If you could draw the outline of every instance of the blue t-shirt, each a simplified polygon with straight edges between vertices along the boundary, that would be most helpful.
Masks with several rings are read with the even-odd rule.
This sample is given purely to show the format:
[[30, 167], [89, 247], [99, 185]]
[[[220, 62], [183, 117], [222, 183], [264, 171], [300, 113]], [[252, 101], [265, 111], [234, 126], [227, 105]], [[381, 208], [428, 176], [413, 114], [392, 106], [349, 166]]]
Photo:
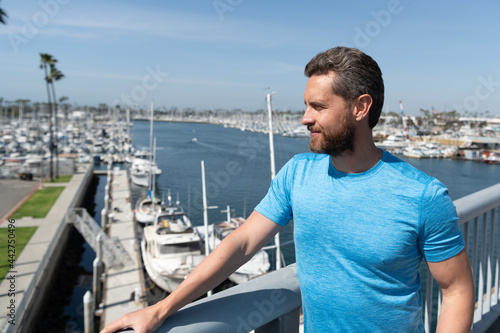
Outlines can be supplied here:
[[297, 155], [284, 166], [273, 181], [267, 195], [256, 208], [258, 212], [280, 225], [286, 225], [290, 219], [294, 219], [294, 235], [298, 280], [301, 287], [305, 332], [424, 332], [419, 270], [422, 259], [432, 262], [442, 261], [459, 253], [465, 246], [459, 227], [455, 208], [443, 184], [390, 154], [384, 151], [382, 158], [375, 166], [366, 172], [355, 174], [346, 174], [335, 169], [328, 155], [310, 153]]

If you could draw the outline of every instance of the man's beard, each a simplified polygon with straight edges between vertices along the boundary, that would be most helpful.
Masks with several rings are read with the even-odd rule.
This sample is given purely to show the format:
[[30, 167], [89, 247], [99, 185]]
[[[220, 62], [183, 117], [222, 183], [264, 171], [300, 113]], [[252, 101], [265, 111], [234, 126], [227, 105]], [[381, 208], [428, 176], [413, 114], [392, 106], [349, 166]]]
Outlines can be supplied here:
[[325, 132], [323, 128], [317, 129], [311, 126], [308, 126], [308, 130], [318, 131], [322, 133], [317, 137], [311, 137], [309, 145], [309, 148], [312, 152], [317, 153], [326, 154], [339, 157], [348, 152], [354, 152], [354, 143], [356, 130], [349, 118], [346, 116], [342, 118], [338, 128], [333, 132]]

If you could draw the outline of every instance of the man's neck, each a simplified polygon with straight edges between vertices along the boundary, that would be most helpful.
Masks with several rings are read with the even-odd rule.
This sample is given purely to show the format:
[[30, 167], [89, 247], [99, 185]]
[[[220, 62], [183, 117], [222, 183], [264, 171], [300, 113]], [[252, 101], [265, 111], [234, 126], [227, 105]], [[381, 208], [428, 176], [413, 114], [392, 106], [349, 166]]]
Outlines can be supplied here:
[[336, 169], [342, 172], [354, 174], [355, 173], [359, 173], [367, 171], [377, 164], [383, 155], [383, 151], [375, 146], [372, 140], [371, 144], [363, 145], [356, 145], [353, 151], [346, 152], [340, 156], [330, 156], [333, 164]]

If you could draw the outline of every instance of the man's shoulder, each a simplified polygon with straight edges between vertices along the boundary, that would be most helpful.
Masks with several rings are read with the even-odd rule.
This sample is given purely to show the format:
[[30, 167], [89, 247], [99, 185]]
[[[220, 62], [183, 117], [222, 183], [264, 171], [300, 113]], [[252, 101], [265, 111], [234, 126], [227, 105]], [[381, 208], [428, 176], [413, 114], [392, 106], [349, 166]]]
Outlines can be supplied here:
[[430, 176], [423, 171], [415, 167], [393, 155], [385, 151], [384, 156], [384, 162], [396, 176], [397, 175], [409, 181], [417, 182], [425, 185], [436, 179], [434, 177]]
[[310, 153], [302, 153], [294, 156], [286, 163], [280, 171], [283, 175], [287, 175], [293, 177], [298, 174], [309, 174], [312, 172], [319, 172], [319, 170], [327, 170], [329, 165], [330, 161], [329, 155], [324, 154]]

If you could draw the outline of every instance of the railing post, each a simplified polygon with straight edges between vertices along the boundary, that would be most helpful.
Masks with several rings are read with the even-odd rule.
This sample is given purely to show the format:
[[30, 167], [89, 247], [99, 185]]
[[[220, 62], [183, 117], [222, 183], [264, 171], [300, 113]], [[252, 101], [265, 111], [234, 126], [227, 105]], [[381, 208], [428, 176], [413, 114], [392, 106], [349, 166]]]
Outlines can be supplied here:
[[489, 231], [489, 244], [490, 244], [489, 248], [487, 264], [487, 311], [490, 311], [492, 305], [494, 305], [493, 300], [493, 290], [496, 290], [493, 285], [493, 267], [494, 245], [494, 241], [495, 241], [494, 237], [495, 231], [494, 218], [494, 209], [490, 211], [491, 217]]
[[141, 289], [140, 287], [136, 287], [134, 291], [134, 300], [135, 304], [140, 304], [142, 299], [142, 294]]
[[88, 290], [85, 294], [83, 298], [84, 310], [84, 332], [87, 333], [94, 333], [94, 309], [93, 304], [92, 293]]
[[106, 230], [108, 222], [108, 212], [107, 208], [103, 208], [101, 211], [101, 228], [103, 231]]
[[97, 309], [99, 308], [99, 304], [101, 300], [101, 280], [100, 280], [102, 269], [102, 236], [100, 233], [96, 238], [96, 257], [93, 263], [93, 286], [94, 304], [94, 308]]
[[[497, 304], [499, 299], [500, 289], [500, 257], [500, 215], [499, 217], [497, 237], [496, 243], [497, 241], [497, 248], [495, 264], [495, 276], [494, 283], [495, 289], [494, 300], [495, 304]], [[495, 210], [497, 209], [492, 209], [492, 222], [496, 224], [496, 222], [494, 222], [495, 218]]]

